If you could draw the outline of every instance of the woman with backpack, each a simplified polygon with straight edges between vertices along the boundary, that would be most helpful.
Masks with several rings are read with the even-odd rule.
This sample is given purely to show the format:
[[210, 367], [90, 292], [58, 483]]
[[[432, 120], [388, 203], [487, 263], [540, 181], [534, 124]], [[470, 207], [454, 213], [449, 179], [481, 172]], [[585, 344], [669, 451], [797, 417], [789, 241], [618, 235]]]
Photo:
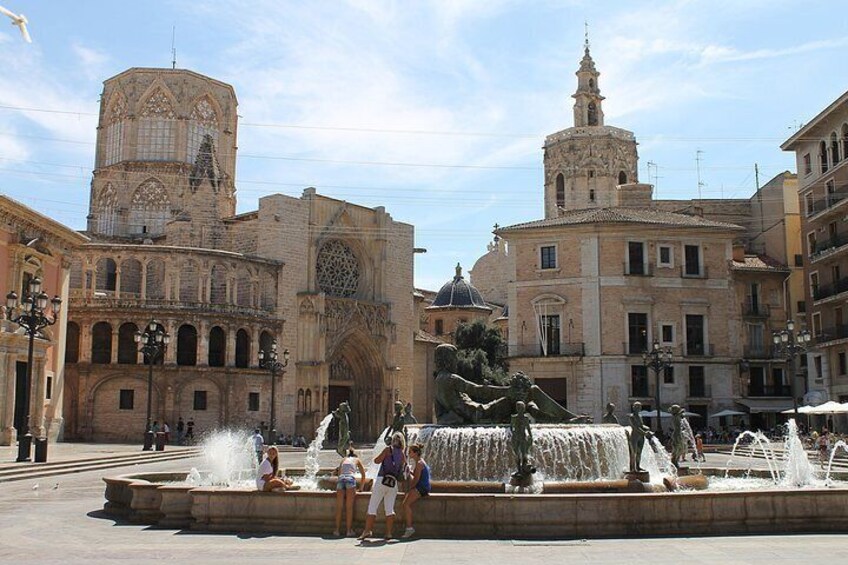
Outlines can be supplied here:
[[384, 510], [386, 517], [386, 528], [385, 539], [391, 539], [395, 516], [394, 507], [398, 492], [398, 482], [404, 479], [404, 472], [406, 468], [405, 441], [403, 434], [396, 431], [392, 436], [390, 445], [386, 446], [374, 459], [374, 463], [380, 465], [378, 475], [373, 485], [365, 522], [365, 527], [358, 539], [362, 540], [372, 537], [377, 511], [381, 501], [384, 505]]

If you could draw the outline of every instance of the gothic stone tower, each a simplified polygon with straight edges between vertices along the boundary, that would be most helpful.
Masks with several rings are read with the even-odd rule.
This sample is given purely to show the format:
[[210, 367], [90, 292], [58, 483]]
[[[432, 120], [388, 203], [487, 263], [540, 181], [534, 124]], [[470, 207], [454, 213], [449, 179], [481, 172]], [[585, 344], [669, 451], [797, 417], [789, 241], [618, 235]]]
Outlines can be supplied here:
[[637, 164], [638, 158], [635, 138], [632, 132], [605, 125], [602, 104], [604, 98], [600, 93], [598, 80], [599, 74], [591, 57], [587, 38], [584, 49], [584, 54], [577, 72], [578, 82], [577, 91], [571, 96], [575, 99], [574, 108], [574, 126], [547, 136], [544, 147], [545, 189], [545, 218], [557, 217], [560, 210], [566, 210], [613, 206], [618, 205], [616, 186], [637, 182]]
[[212, 248], [224, 246], [222, 219], [234, 215], [236, 207], [234, 181], [236, 154], [237, 100], [232, 86], [188, 70], [145, 68], [132, 68], [105, 81], [101, 101], [94, 172], [91, 188], [88, 232], [98, 238], [128, 241], [158, 240], [167, 235], [168, 244]]

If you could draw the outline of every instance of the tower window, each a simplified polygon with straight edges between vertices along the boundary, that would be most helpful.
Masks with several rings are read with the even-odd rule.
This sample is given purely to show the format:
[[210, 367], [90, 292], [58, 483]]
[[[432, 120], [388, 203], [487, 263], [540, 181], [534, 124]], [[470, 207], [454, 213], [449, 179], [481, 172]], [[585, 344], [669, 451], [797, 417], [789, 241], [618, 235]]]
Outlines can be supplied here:
[[620, 171], [618, 177], [618, 184], [621, 185], [627, 184], [627, 176], [625, 172], [624, 171]]
[[565, 206], [565, 196], [564, 177], [561, 173], [556, 176], [556, 198], [557, 206]]
[[587, 118], [587, 122], [589, 126], [597, 126], [598, 124], [597, 105], [593, 102], [588, 103]]
[[596, 200], [595, 195], [595, 191], [594, 189], [590, 189], [589, 194], [589, 198], [590, 202], [595, 202]]
[[594, 170], [589, 170], [588, 173], [588, 177], [590, 178], [594, 178]]

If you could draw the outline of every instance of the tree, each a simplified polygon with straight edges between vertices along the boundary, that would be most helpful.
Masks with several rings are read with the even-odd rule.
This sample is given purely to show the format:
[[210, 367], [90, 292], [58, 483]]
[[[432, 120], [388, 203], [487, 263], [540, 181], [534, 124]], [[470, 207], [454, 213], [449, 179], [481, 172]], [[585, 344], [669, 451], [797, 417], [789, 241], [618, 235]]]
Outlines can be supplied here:
[[458, 350], [457, 361], [457, 369], [459, 375], [478, 384], [491, 383], [505, 383], [508, 377], [507, 372], [508, 367], [504, 356], [506, 344], [499, 329], [488, 327], [485, 322], [479, 320], [471, 323], [465, 323], [459, 324], [454, 334], [455, 344]]

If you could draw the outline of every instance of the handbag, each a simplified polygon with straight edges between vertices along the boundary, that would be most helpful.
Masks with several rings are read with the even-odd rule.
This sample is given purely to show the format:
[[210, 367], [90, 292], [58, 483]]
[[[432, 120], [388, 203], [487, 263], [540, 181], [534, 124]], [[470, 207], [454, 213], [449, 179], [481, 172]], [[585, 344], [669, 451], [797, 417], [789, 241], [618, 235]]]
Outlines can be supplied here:
[[383, 475], [381, 483], [389, 488], [395, 488], [397, 485], [397, 480], [395, 476], [389, 475]]

